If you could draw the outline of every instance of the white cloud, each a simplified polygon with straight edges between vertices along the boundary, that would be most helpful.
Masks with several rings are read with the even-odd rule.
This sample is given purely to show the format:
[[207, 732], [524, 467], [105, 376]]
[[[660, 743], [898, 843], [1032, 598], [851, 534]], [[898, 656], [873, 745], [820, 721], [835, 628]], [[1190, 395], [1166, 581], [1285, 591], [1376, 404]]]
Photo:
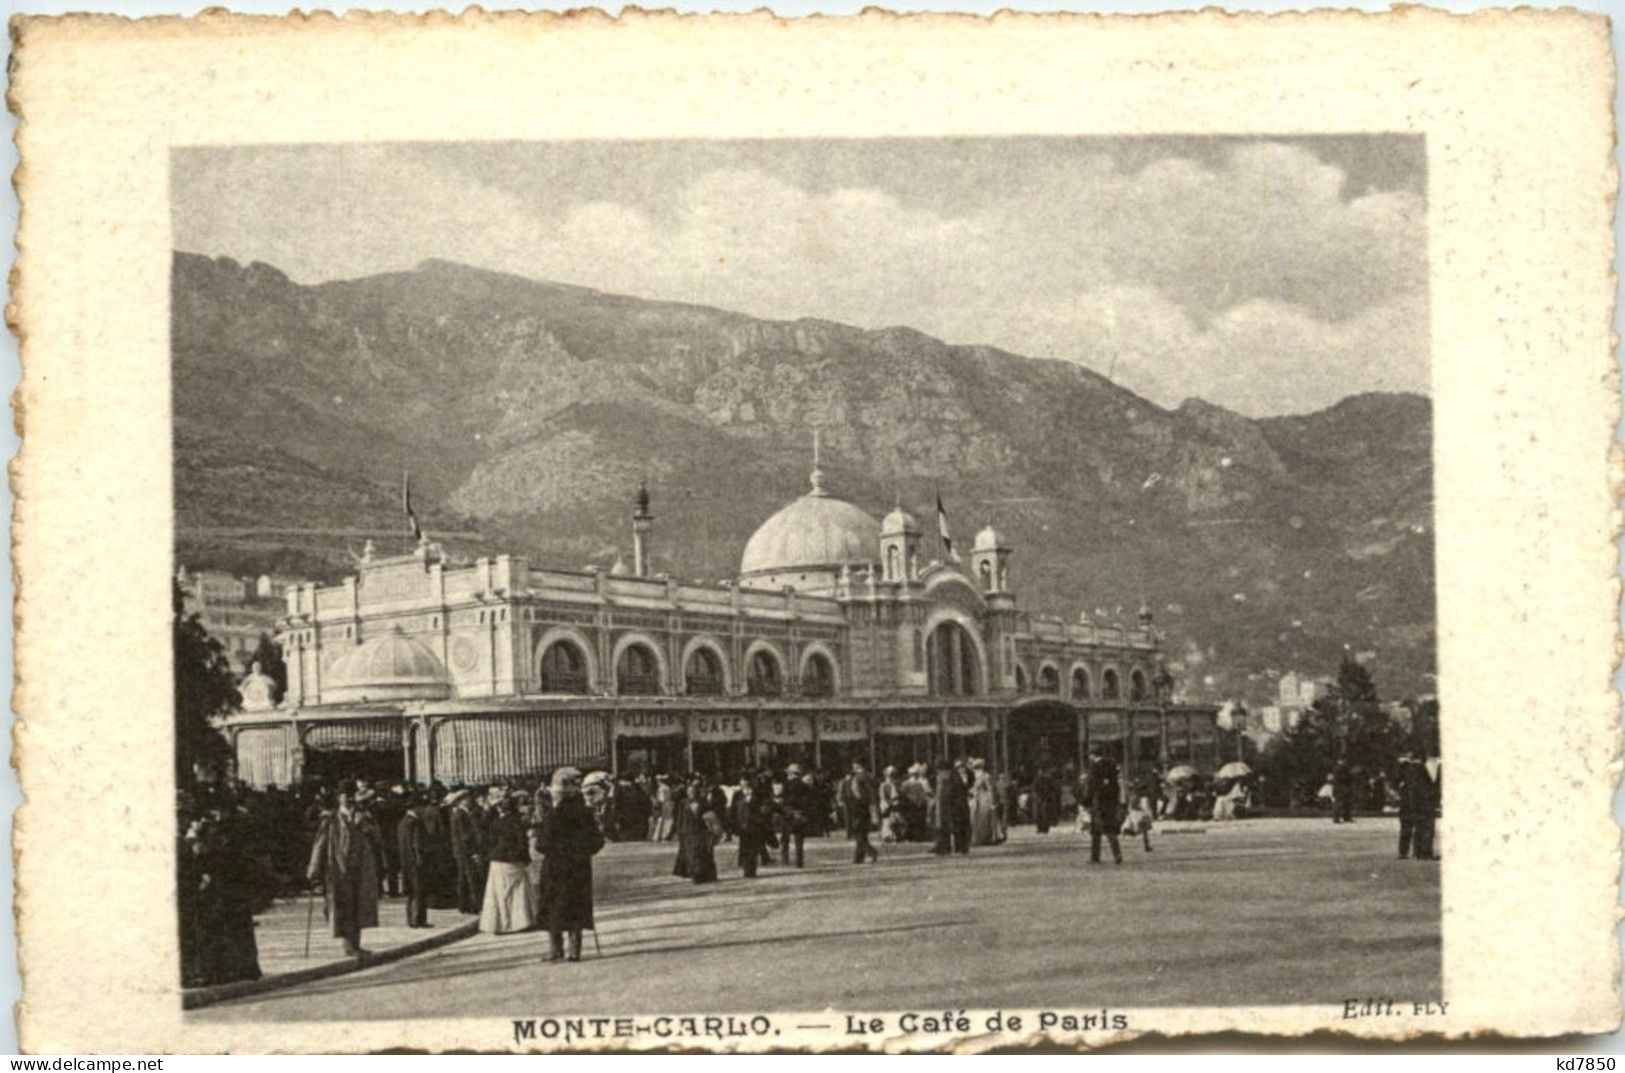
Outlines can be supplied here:
[[1017, 352], [1081, 361], [1168, 406], [1191, 394], [1252, 414], [1317, 408], [1358, 389], [1427, 390], [1424, 220], [1421, 199], [1404, 192], [1362, 192], [1345, 200], [1343, 173], [1298, 145], [1242, 143], [1212, 163], [1170, 156], [1129, 172], [1102, 156], [1067, 174], [1056, 169], [1013, 180], [972, 209], [936, 206], [913, 171], [893, 190], [865, 184], [810, 192], [793, 178], [758, 168], [713, 168], [690, 176], [659, 206], [493, 186], [422, 157], [377, 149], [233, 156], [207, 171], [208, 187], [180, 191], [175, 227], [180, 248], [268, 261], [303, 279], [360, 275], [436, 257], [647, 297], [694, 301], [773, 318], [819, 317], [867, 326], [906, 325], [958, 342], [992, 343]]

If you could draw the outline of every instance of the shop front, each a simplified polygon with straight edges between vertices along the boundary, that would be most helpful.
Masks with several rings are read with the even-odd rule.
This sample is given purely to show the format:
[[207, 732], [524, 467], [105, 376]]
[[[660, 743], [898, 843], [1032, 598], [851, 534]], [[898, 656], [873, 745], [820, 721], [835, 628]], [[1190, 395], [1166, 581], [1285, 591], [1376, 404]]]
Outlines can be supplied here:
[[683, 718], [679, 713], [666, 711], [621, 711], [614, 715], [614, 774], [669, 774], [684, 773], [689, 770], [687, 741]]
[[805, 714], [764, 712], [757, 716], [756, 767], [778, 772], [792, 764], [798, 764], [810, 769], [814, 761], [814, 736], [812, 716]]
[[928, 710], [879, 711], [873, 716], [874, 724], [876, 763], [881, 770], [890, 765], [903, 770], [916, 763], [923, 763], [932, 768], [942, 753], [941, 728], [936, 713]]
[[948, 758], [952, 760], [983, 759], [994, 771], [999, 768], [988, 714], [984, 711], [947, 709], [942, 716], [942, 721]]
[[856, 759], [868, 765], [872, 761], [868, 720], [863, 713], [838, 713], [827, 712], [816, 715], [816, 763], [820, 770], [845, 774]]
[[1081, 739], [1078, 709], [1070, 704], [1053, 699], [1028, 702], [1010, 710], [1005, 717], [1009, 769], [1018, 783], [1026, 784], [1040, 766], [1048, 766], [1058, 771], [1067, 765], [1076, 766], [1080, 760], [1079, 747]]
[[308, 782], [334, 784], [341, 780], [356, 779], [368, 782], [399, 782], [405, 778], [405, 754], [402, 725], [398, 718], [346, 719], [309, 726], [302, 738], [301, 780]]
[[1121, 766], [1126, 761], [1126, 730], [1123, 712], [1111, 711], [1090, 711], [1079, 721], [1082, 754], [1087, 758], [1096, 744], [1103, 746], [1106, 755]]
[[694, 713], [687, 716], [694, 769], [705, 772], [727, 784], [736, 783], [744, 771], [751, 767], [751, 715], [744, 712]]

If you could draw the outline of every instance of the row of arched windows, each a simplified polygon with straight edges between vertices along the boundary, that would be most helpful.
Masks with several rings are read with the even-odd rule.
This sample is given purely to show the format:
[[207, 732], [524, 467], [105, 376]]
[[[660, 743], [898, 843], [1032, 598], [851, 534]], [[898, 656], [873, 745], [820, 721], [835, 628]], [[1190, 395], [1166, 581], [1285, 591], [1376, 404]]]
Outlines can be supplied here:
[[[1113, 667], [1102, 672], [1099, 699], [1113, 701], [1125, 699], [1120, 673]], [[1136, 703], [1152, 699], [1149, 681], [1143, 670], [1136, 668], [1130, 672], [1127, 700]], [[1083, 667], [1073, 669], [1068, 694], [1074, 700], [1096, 699], [1092, 693], [1089, 674]], [[1047, 664], [1040, 668], [1036, 689], [1039, 693], [1061, 694], [1061, 683], [1059, 673], [1055, 665]], [[1023, 667], [1017, 666], [1015, 675], [1018, 692], [1026, 692], [1026, 675]]]
[[[540, 660], [540, 690], [545, 693], [583, 694], [590, 692], [585, 654], [575, 642], [560, 638], [547, 647]], [[617, 693], [621, 695], [657, 695], [665, 692], [658, 658], [653, 650], [643, 643], [627, 644], [617, 661], [615, 671]], [[683, 693], [687, 695], [722, 695], [727, 687], [721, 658], [709, 647], [695, 647], [683, 669]], [[785, 678], [777, 655], [762, 648], [752, 654], [747, 667], [745, 691], [750, 696], [779, 696], [785, 691]], [[817, 697], [834, 695], [835, 688], [834, 667], [823, 653], [812, 653], [804, 663], [800, 686], [801, 695]]]

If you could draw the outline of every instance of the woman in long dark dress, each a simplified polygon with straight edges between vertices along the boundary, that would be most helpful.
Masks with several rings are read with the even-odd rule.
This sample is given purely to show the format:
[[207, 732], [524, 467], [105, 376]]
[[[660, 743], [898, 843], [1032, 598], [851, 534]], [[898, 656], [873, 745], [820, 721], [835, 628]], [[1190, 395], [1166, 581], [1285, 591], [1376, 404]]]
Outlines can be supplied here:
[[678, 877], [691, 879], [697, 884], [717, 881], [718, 875], [713, 850], [721, 831], [721, 820], [712, 809], [710, 798], [703, 775], [695, 774], [690, 779], [688, 790], [678, 803], [676, 817], [678, 853], [673, 872]]
[[[570, 961], [580, 961], [583, 930], [593, 928], [592, 858], [606, 842], [580, 791], [580, 772], [572, 767], [555, 770], [548, 791], [554, 805], [542, 818], [535, 835], [535, 847], [542, 855], [541, 880], [538, 895], [540, 925], [549, 931], [551, 947], [550, 959], [556, 961], [567, 956]], [[568, 938], [568, 955], [564, 948]]]

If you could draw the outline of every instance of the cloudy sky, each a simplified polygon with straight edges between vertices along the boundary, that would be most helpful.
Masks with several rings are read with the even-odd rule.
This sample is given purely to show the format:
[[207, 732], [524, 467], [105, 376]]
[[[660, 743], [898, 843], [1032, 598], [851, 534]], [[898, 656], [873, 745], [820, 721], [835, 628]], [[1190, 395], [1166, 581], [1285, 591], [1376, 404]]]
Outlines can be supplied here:
[[693, 301], [771, 318], [819, 317], [869, 327], [905, 325], [945, 339], [1082, 363], [1167, 406], [1193, 395], [1253, 415], [1305, 412], [1365, 389], [1428, 391], [1424, 153], [1418, 137], [1264, 139], [1035, 138], [510, 143], [205, 148], [176, 151], [171, 186], [176, 249], [272, 264], [305, 283], [411, 267], [429, 256], [649, 298]]

